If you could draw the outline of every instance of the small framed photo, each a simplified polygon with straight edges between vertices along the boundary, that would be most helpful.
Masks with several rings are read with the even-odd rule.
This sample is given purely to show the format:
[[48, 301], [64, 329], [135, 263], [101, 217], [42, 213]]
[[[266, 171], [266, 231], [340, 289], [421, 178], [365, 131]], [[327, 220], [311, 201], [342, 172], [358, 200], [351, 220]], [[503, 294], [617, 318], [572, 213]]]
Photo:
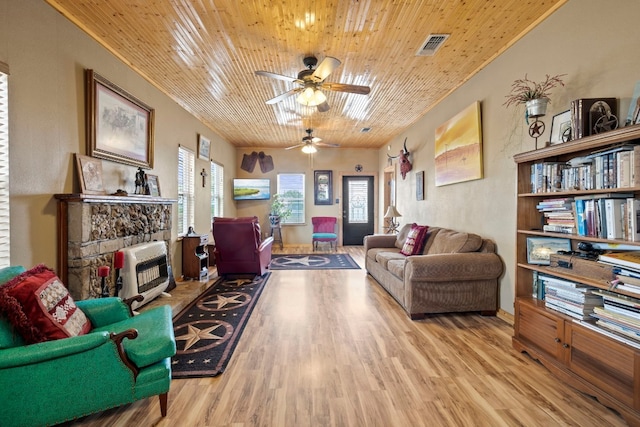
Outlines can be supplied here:
[[419, 200], [424, 200], [424, 171], [419, 171], [421, 172], [416, 172], [416, 200], [421, 201]]
[[91, 157], [79, 154], [75, 154], [77, 168], [81, 191], [81, 193], [88, 194], [104, 194], [102, 164], [101, 160]]
[[147, 174], [147, 176], [148, 195], [156, 197], [160, 197], [161, 196], [158, 176], [157, 175], [153, 175]]
[[636, 83], [629, 107], [628, 114], [625, 125], [627, 126], [640, 123], [640, 81]]
[[552, 145], [570, 141], [572, 137], [571, 132], [571, 114], [569, 109], [567, 111], [557, 114], [553, 118], [551, 128], [550, 144]]
[[330, 170], [318, 170], [314, 172], [314, 197], [315, 205], [329, 205], [333, 204], [332, 171]]
[[558, 252], [559, 251], [571, 251], [571, 243], [570, 239], [558, 238], [536, 237], [529, 237], [527, 240], [527, 261], [529, 264], [546, 265], [550, 265], [550, 255]]
[[199, 135], [198, 144], [198, 157], [203, 160], [210, 160], [210, 140], [203, 136], [204, 135]]

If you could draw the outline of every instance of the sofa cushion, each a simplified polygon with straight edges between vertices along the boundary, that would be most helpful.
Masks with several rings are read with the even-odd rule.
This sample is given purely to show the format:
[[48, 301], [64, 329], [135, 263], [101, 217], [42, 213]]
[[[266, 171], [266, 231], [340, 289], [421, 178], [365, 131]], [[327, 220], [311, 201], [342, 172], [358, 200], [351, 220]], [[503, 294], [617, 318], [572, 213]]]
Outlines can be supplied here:
[[398, 249], [402, 249], [404, 245], [406, 239], [408, 235], [411, 230], [411, 227], [417, 224], [413, 223], [415, 224], [405, 224], [400, 230], [397, 235], [395, 245]]
[[402, 249], [400, 252], [402, 254], [408, 256], [419, 254], [422, 252], [426, 238], [427, 233], [429, 226], [421, 226], [416, 224], [412, 224], [411, 229], [408, 234]]
[[375, 257], [376, 261], [380, 264], [386, 269], [388, 268], [388, 262], [391, 260], [397, 260], [399, 259], [404, 261], [405, 257], [404, 255], [400, 254], [398, 250], [390, 251], [388, 249], [385, 251], [381, 251], [377, 252]]
[[395, 276], [402, 280], [404, 279], [404, 270], [406, 259], [390, 259], [387, 264], [387, 270]]
[[435, 237], [431, 245], [428, 250], [427, 254], [460, 253], [475, 252], [479, 250], [482, 245], [482, 238], [478, 235], [470, 233], [462, 232], [446, 229], [442, 229]]
[[76, 336], [88, 333], [91, 329], [91, 323], [80, 309], [75, 304], [67, 289], [53, 271], [41, 264], [19, 275], [0, 287], [0, 310], [27, 343], [34, 343]]

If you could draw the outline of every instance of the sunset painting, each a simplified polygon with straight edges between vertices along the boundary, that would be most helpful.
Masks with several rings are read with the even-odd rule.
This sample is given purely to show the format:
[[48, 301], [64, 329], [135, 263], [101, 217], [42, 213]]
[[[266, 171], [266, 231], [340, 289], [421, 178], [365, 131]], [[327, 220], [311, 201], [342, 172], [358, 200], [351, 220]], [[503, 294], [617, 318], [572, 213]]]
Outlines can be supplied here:
[[435, 134], [435, 185], [440, 186], [483, 178], [482, 161], [482, 137], [480, 111], [480, 103], [477, 101], [472, 104], [437, 128]]

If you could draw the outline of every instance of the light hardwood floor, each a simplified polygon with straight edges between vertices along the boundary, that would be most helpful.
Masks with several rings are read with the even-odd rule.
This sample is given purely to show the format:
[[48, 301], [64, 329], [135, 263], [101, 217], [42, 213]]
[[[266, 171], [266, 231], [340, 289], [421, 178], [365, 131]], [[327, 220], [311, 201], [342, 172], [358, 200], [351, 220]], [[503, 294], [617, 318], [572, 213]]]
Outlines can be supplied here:
[[[76, 426], [471, 426], [624, 426], [622, 418], [593, 399], [556, 380], [544, 367], [524, 354], [518, 353], [511, 348], [512, 326], [498, 318], [469, 314], [436, 315], [413, 322], [393, 299], [362, 270], [274, 271], [250, 318], [240, 341], [225, 372], [218, 377], [172, 381], [167, 418], [161, 419], [158, 398], [152, 398], [90, 416], [70, 424]], [[362, 247], [339, 248], [348, 253], [364, 268]], [[310, 247], [284, 249], [288, 251], [309, 252]]]

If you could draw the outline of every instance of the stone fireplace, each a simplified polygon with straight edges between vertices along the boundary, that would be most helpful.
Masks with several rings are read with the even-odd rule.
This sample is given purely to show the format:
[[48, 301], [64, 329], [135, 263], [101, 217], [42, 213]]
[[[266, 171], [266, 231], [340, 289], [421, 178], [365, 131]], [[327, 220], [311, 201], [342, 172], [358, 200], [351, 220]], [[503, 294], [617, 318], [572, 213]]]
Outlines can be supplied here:
[[[96, 272], [99, 266], [113, 266], [113, 254], [120, 249], [141, 243], [153, 241], [164, 241], [168, 249], [171, 239], [172, 215], [172, 205], [177, 200], [155, 197], [134, 195], [130, 196], [120, 196], [77, 194], [59, 194], [54, 196], [58, 201], [58, 261], [57, 272], [62, 281], [66, 284], [73, 298], [80, 300], [101, 297], [101, 281]], [[107, 282], [111, 296], [115, 291], [115, 272], [112, 267]]]

